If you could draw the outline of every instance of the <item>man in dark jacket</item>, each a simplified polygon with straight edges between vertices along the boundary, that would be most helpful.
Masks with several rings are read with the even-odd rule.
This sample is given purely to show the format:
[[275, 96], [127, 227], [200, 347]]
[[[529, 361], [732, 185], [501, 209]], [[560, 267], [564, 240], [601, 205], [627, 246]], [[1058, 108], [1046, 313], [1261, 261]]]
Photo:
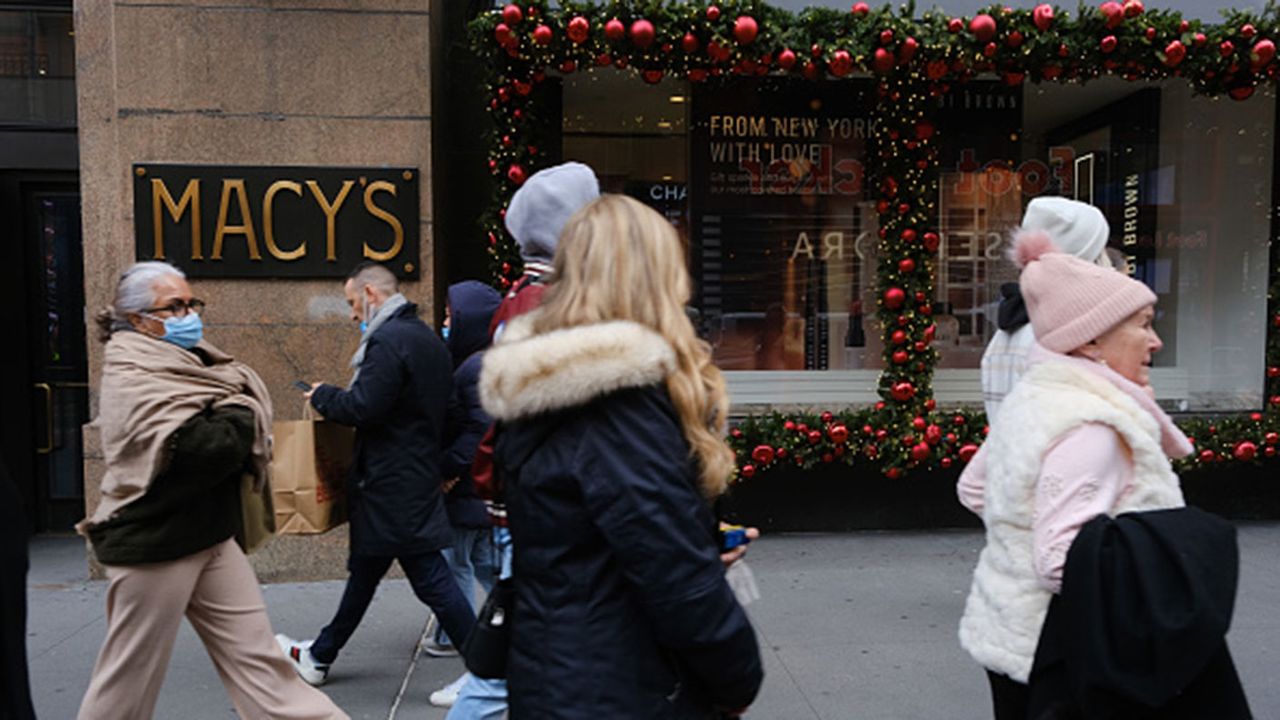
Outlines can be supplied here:
[[475, 615], [454, 580], [440, 551], [452, 543], [441, 490], [440, 454], [445, 415], [452, 388], [450, 354], [438, 336], [417, 317], [417, 308], [400, 294], [395, 276], [381, 265], [363, 264], [354, 270], [343, 287], [354, 319], [362, 325], [363, 339], [351, 363], [356, 372], [347, 390], [328, 385], [315, 385], [309, 395], [312, 404], [325, 418], [357, 428], [353, 467], [348, 487], [350, 530], [349, 578], [336, 615], [313, 642], [296, 642], [283, 635], [276, 638], [304, 680], [317, 685], [324, 682], [330, 666], [363, 617], [377, 586], [393, 560], [399, 561], [416, 595], [431, 608], [451, 637], [462, 643], [474, 623]]

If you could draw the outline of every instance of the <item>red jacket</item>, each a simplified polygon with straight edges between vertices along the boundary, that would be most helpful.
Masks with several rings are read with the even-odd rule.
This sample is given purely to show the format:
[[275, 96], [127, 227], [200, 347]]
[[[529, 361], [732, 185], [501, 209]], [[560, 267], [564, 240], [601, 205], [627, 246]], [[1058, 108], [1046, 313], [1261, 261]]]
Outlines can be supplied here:
[[[546, 286], [542, 280], [550, 268], [540, 263], [527, 263], [525, 273], [513, 285], [493, 316], [489, 328], [491, 342], [505, 323], [540, 306]], [[496, 439], [495, 426], [491, 425], [486, 432], [477, 449], [471, 469], [471, 474], [480, 497], [486, 500], [492, 522], [500, 526], [507, 526], [505, 505], [502, 501], [503, 490], [493, 472], [493, 456]]]

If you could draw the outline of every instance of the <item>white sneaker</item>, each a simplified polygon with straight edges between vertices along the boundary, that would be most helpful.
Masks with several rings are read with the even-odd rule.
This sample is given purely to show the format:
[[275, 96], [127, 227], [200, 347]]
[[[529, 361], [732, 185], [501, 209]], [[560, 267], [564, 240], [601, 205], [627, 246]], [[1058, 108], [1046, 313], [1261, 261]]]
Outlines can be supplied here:
[[296, 641], [283, 634], [277, 634], [275, 638], [285, 657], [303, 680], [313, 686], [319, 686], [325, 683], [330, 666], [316, 661], [309, 649], [315, 640]]
[[465, 673], [448, 685], [443, 688], [432, 693], [429, 697], [430, 704], [437, 707], [452, 707], [456, 702], [462, 688], [471, 675], [469, 673]]

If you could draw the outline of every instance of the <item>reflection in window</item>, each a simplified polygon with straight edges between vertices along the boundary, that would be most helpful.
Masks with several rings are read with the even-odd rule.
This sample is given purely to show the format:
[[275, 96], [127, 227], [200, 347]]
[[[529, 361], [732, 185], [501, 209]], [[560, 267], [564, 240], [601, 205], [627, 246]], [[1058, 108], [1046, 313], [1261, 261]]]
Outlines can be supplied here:
[[[939, 394], [977, 390], [979, 358], [996, 327], [1002, 284], [1016, 282], [1018, 269], [1005, 258], [1009, 238], [1030, 199], [1044, 194], [1070, 197], [1099, 206], [1111, 224], [1110, 254], [1120, 269], [1150, 285], [1159, 297], [1157, 327], [1167, 346], [1157, 357], [1152, 379], [1160, 400], [1176, 410], [1228, 410], [1261, 406], [1275, 119], [1274, 91], [1267, 85], [1246, 103], [1193, 97], [1186, 82], [1132, 83], [1110, 78], [1082, 85], [1049, 83], [1012, 88], [997, 82], [974, 81], [958, 85], [938, 100], [930, 121], [939, 129], [938, 248], [934, 304], [941, 369], [948, 379]], [[725, 78], [721, 83], [641, 83], [632, 73], [592, 71], [564, 78], [564, 155], [596, 167], [606, 190], [631, 194], [664, 212], [682, 231], [696, 288], [691, 310], [719, 365], [728, 371], [845, 371], [882, 367], [880, 329], [875, 322], [878, 188], [867, 187], [869, 146], [875, 124], [872, 80], [806, 82], [792, 78]], [[768, 386], [780, 403], [789, 400], [786, 382]], [[856, 373], [830, 377], [846, 388]]]
[[71, 12], [0, 9], [0, 125], [36, 125], [44, 127], [74, 127], [76, 123], [74, 34]]
[[[1015, 228], [1028, 201], [1039, 194], [1062, 195], [1097, 205], [1106, 215], [1112, 229], [1109, 253], [1121, 269], [1150, 286], [1159, 295], [1157, 326], [1166, 348], [1155, 357], [1153, 380], [1159, 398], [1173, 409], [1197, 411], [1256, 408], [1262, 405], [1266, 289], [1276, 103], [1269, 87], [1245, 103], [1192, 96], [1186, 82], [1132, 83], [1106, 78], [1084, 86], [1047, 84], [1011, 91], [968, 86], [939, 104], [945, 147], [941, 170], [939, 223], [944, 237], [938, 260], [939, 341], [942, 367], [977, 368], [982, 344], [994, 333], [1000, 285], [1016, 279], [1017, 269], [1003, 257], [1009, 232]], [[961, 110], [982, 115], [980, 132], [961, 114]], [[993, 93], [1010, 95], [998, 103], [986, 96]]]

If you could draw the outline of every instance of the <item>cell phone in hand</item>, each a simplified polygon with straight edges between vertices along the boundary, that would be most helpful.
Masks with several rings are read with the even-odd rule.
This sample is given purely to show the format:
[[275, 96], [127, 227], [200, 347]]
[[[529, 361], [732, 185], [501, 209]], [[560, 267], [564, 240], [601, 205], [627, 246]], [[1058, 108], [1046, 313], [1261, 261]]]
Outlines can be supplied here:
[[750, 542], [745, 527], [738, 525], [727, 525], [719, 529], [720, 548], [720, 552], [727, 552]]
[[303, 392], [310, 392], [313, 387], [309, 384], [301, 380], [297, 380], [293, 382], [293, 386], [299, 390]]

